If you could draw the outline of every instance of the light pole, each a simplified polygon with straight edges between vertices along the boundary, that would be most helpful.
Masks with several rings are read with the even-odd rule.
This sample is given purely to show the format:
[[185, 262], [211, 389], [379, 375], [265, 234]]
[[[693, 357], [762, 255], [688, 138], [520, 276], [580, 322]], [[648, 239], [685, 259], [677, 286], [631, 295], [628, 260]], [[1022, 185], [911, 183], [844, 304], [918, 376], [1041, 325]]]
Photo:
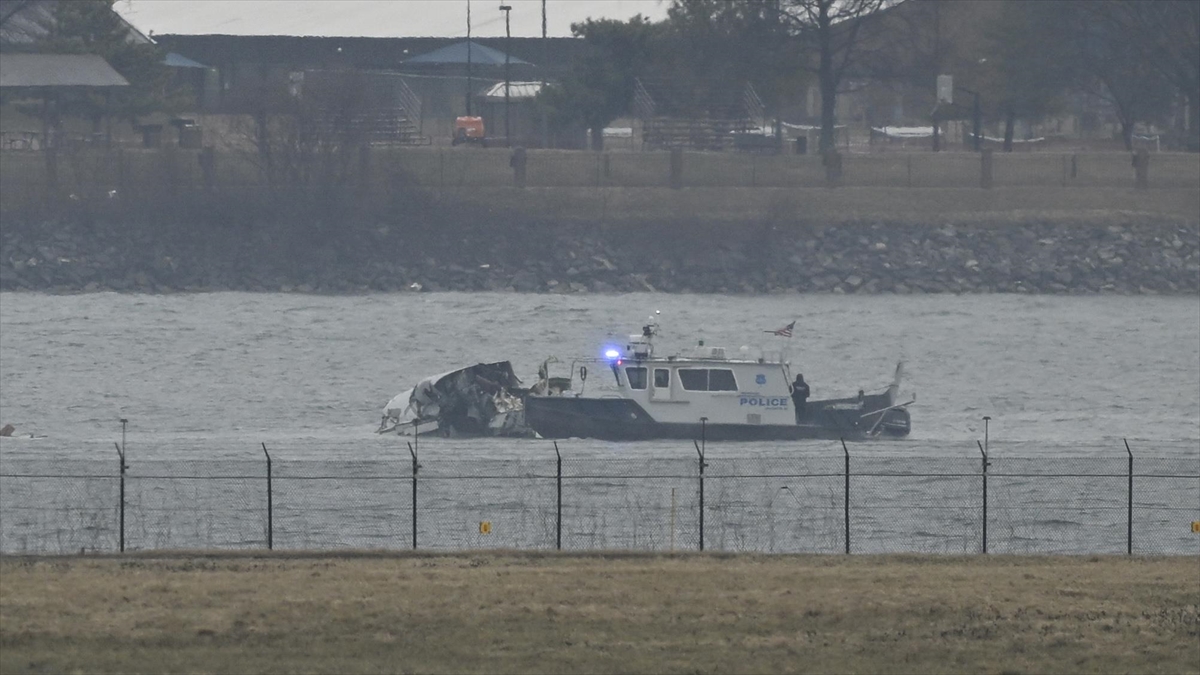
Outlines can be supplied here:
[[509, 18], [512, 7], [508, 5], [500, 5], [499, 9], [505, 13], [506, 40], [505, 45], [505, 67], [504, 71], [505, 75], [504, 100], [505, 120], [505, 143], [506, 147], [511, 145], [510, 138], [510, 118], [509, 114], [510, 98], [510, 51], [511, 35]]
[[472, 56], [471, 33], [471, 15], [470, 0], [467, 0], [467, 65], [466, 72], [467, 76], [466, 99], [466, 114], [468, 117], [472, 115]]
[[987, 451], [988, 445], [988, 429], [991, 416], [984, 416], [983, 420], [985, 423], [985, 431], [984, 448], [985, 456]]
[[[542, 62], [541, 66], [542, 78], [541, 88], [539, 89], [539, 93], [544, 92], [547, 85], [545, 73], [545, 69], [549, 61], [547, 47], [547, 23], [546, 0], [542, 0]], [[541, 112], [541, 144], [542, 148], [548, 147], [548, 125], [546, 108], [542, 105]]]

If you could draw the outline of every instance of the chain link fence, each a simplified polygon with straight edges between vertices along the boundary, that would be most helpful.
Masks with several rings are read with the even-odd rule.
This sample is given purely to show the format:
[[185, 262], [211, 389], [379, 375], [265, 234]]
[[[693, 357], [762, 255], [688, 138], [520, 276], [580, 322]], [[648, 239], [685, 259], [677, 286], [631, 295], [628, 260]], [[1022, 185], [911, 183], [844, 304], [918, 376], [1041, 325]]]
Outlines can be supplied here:
[[576, 457], [552, 444], [540, 444], [540, 456], [505, 459], [423, 457], [324, 461], [279, 458], [264, 451], [262, 460], [139, 460], [121, 468], [121, 461], [58, 460], [0, 455], [0, 552], [7, 554], [55, 554], [174, 549], [408, 549], [467, 550], [491, 549], [687, 551], [700, 550], [771, 553], [895, 553], [1200, 554], [1200, 452], [1188, 445], [1159, 446], [1154, 456], [1092, 448], [1066, 455], [1061, 448], [1035, 455], [965, 446], [928, 454], [895, 454], [874, 446], [832, 447], [780, 456], [749, 456], [736, 446], [683, 448], [673, 457]]

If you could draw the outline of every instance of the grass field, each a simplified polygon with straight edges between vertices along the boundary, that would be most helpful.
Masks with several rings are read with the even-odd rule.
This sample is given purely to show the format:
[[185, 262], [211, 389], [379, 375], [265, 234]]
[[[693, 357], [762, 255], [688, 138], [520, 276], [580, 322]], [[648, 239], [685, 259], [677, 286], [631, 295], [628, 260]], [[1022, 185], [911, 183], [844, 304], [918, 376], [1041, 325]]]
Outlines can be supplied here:
[[[356, 202], [387, 214], [397, 186], [421, 186], [437, 205], [470, 206], [541, 219], [620, 223], [653, 220], [813, 222], [828, 224], [864, 219], [948, 222], [982, 218], [995, 223], [1074, 219], [1097, 225], [1124, 218], [1177, 218], [1192, 223], [1200, 221], [1200, 159], [1195, 155], [1155, 155], [1156, 173], [1148, 190], [1134, 190], [1127, 157], [1116, 153], [1079, 155], [1076, 178], [1063, 178], [1068, 156], [1027, 153], [996, 158], [996, 187], [986, 190], [978, 188], [978, 160], [971, 153], [847, 155], [843, 186], [826, 188], [819, 158], [808, 156], [759, 157], [732, 153], [690, 153], [684, 163], [684, 189], [668, 189], [669, 154], [660, 152], [591, 153], [560, 151], [530, 152], [528, 189], [513, 188], [508, 149], [466, 149], [408, 148], [373, 151], [368, 186], [353, 186]], [[109, 209], [164, 208], [203, 189], [203, 178], [196, 152], [174, 148], [160, 151], [82, 152], [64, 154], [58, 168], [60, 192]], [[0, 153], [0, 177], [6, 210], [35, 209], [46, 203], [45, 161], [39, 153]], [[207, 197], [219, 203], [261, 202], [269, 197], [250, 155], [230, 151], [216, 156], [214, 192]]]
[[924, 223], [975, 223], [1023, 225], [1040, 222], [1104, 225], [1149, 220], [1178, 220], [1181, 224], [1200, 222], [1200, 185], [1191, 190], [1150, 190], [1087, 188], [1072, 189], [1042, 188], [910, 188], [861, 187], [784, 189], [780, 188], [687, 188], [680, 190], [645, 188], [588, 189], [584, 188], [485, 188], [448, 190], [435, 196], [449, 204], [480, 204], [500, 213], [525, 214], [556, 221], [611, 222], [725, 222], [741, 225], [752, 222], [835, 224], [860, 221]]
[[1194, 558], [935, 557], [572, 556], [491, 553], [449, 555], [269, 556], [0, 559], [0, 673], [82, 672], [365, 673], [373, 672], [698, 673], [1200, 673], [1200, 563]]

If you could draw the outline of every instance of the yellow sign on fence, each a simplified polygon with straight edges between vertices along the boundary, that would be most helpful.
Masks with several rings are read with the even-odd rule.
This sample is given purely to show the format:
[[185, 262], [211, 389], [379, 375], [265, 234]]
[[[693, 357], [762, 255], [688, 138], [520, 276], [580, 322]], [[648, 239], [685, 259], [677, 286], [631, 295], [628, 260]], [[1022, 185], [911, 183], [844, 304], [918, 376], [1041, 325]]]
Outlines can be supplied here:
[[1196, 533], [1200, 533], [1200, 521], [1192, 521], [1191, 526], [1192, 532]]
[[481, 521], [479, 524], [479, 534], [490, 534], [492, 529], [490, 521]]

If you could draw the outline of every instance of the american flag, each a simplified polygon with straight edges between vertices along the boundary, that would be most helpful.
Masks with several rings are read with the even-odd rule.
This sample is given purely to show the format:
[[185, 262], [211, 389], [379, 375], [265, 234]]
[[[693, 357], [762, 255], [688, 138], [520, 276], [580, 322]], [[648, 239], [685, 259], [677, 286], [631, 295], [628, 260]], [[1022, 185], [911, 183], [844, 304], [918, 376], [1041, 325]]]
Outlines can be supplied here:
[[763, 331], [778, 336], [791, 338], [793, 335], [793, 329], [795, 325], [795, 321], [792, 322], [781, 328], [771, 331]]

